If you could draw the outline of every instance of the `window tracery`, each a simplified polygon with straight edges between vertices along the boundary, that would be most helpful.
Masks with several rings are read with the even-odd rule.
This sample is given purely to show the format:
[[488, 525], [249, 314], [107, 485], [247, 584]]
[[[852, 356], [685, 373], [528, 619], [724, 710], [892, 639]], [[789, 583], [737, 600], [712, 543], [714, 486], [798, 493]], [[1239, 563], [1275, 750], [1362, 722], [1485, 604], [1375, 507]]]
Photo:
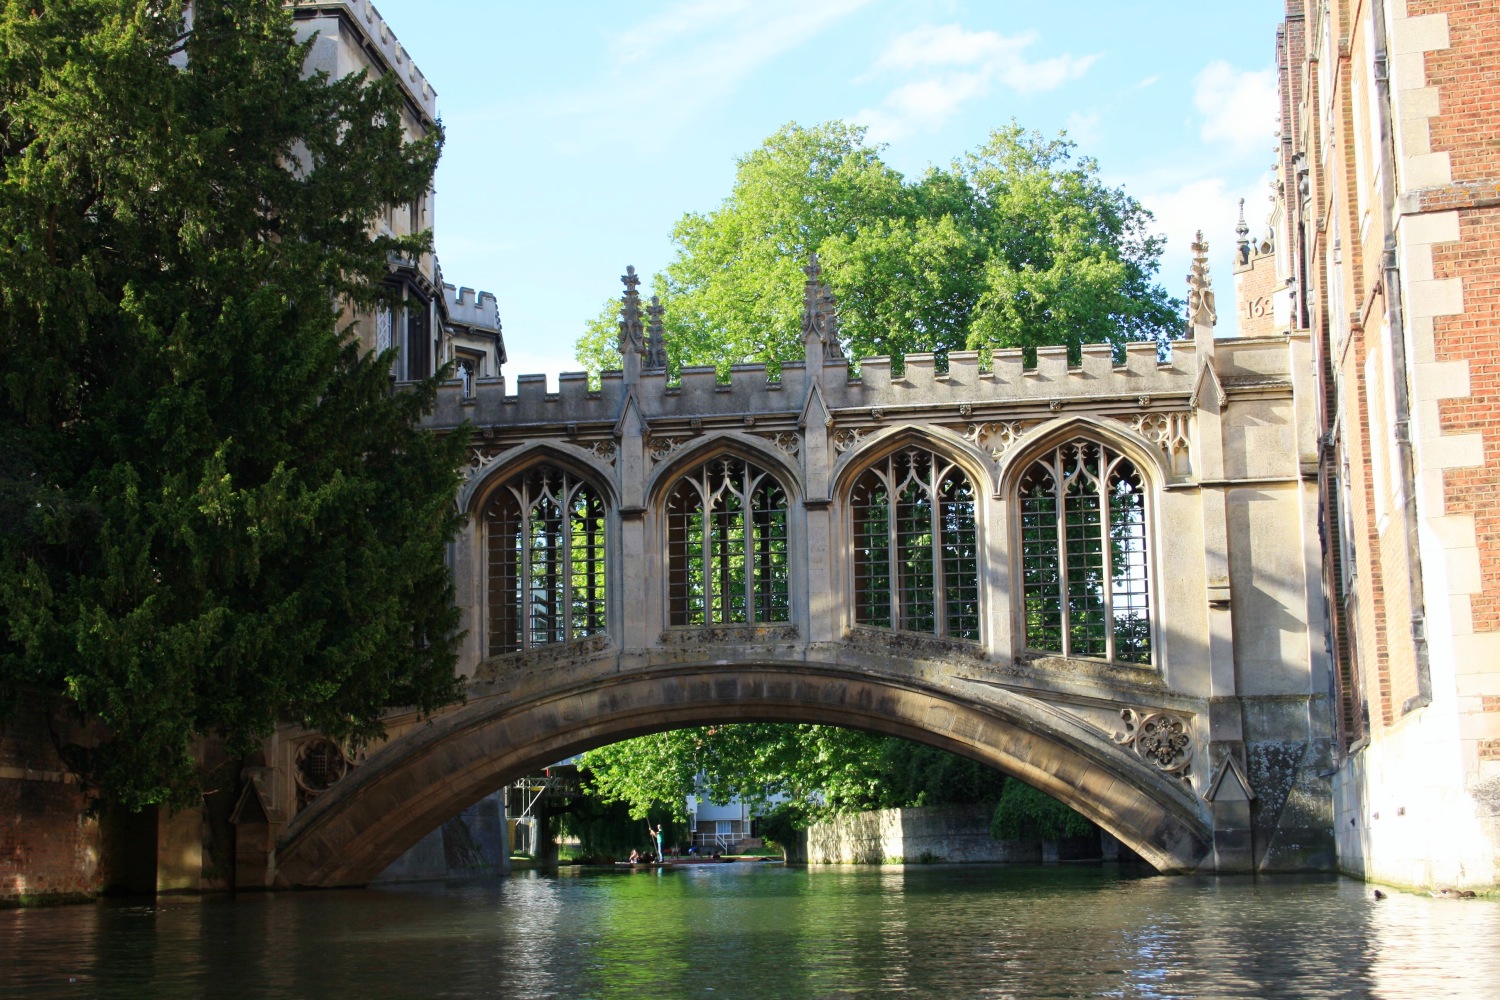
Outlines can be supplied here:
[[1019, 482], [1018, 497], [1025, 645], [1030, 649], [1064, 655], [1150, 665], [1152, 649], [1145, 476], [1130, 459], [1092, 440], [1075, 439], [1052, 449], [1028, 465]]
[[666, 500], [669, 623], [674, 626], [769, 623], [790, 621], [790, 586], [788, 556], [788, 496], [782, 484], [771, 474], [736, 456], [724, 455], [711, 460], [679, 479]]
[[606, 631], [606, 505], [598, 489], [559, 467], [545, 464], [534, 466], [505, 481], [495, 492], [486, 507], [488, 558], [488, 652], [492, 655], [584, 638]]
[[894, 453], [865, 471], [854, 484], [850, 495], [854, 548], [854, 619], [859, 624], [977, 641], [980, 637], [976, 508], [976, 493], [966, 473], [954, 463], [927, 449], [912, 446]]

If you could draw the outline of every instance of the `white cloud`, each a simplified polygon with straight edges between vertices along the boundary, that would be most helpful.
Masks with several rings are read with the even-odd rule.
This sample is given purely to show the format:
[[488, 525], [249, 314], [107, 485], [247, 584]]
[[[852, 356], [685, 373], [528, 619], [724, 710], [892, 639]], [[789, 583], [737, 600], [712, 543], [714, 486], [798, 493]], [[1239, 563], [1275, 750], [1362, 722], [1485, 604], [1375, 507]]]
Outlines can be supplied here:
[[1052, 90], [1085, 74], [1099, 56], [1066, 54], [1029, 62], [1025, 51], [1038, 40], [1034, 31], [1010, 37], [991, 31], [970, 31], [958, 25], [926, 25], [904, 33], [893, 39], [872, 65], [872, 74], [899, 73], [917, 77], [892, 89], [877, 107], [861, 109], [854, 117], [868, 126], [873, 139], [892, 140], [923, 126], [938, 127], [966, 103], [988, 95], [996, 83], [1022, 94]]
[[1222, 59], [1205, 66], [1194, 80], [1194, 106], [1202, 117], [1201, 136], [1206, 141], [1227, 143], [1236, 153], [1250, 153], [1271, 148], [1280, 106], [1274, 70], [1243, 71], [1236, 69]]
[[[637, 116], [648, 113], [655, 134], [695, 119], [700, 113], [733, 92], [766, 63], [801, 46], [872, 1], [868, 0], [821, 0], [813, 5], [799, 0], [687, 0], [648, 18], [623, 31], [608, 48], [609, 62], [596, 84], [551, 101], [543, 112], [551, 117], [576, 120], [572, 131], [595, 145], [602, 135], [623, 135], [630, 141], [642, 141]], [[620, 115], [620, 100], [628, 99], [633, 114]]]

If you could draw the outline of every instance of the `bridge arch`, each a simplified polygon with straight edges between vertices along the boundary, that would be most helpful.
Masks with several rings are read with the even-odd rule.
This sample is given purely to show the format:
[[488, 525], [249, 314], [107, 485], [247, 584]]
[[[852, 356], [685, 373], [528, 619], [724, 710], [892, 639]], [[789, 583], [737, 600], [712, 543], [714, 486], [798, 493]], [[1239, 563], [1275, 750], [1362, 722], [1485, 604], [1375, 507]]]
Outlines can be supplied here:
[[279, 884], [307, 886], [357, 885], [369, 881], [432, 828], [509, 781], [572, 754], [650, 732], [714, 722], [806, 722], [858, 728], [910, 739], [971, 757], [1043, 790], [1101, 825], [1162, 872], [1187, 872], [1211, 863], [1212, 835], [1200, 802], [1185, 788], [1081, 722], [1019, 694], [977, 683], [970, 694], [915, 680], [920, 671], [902, 677], [871, 672], [867, 664], [822, 664], [755, 657], [668, 665], [572, 684], [548, 683], [542, 674], [516, 684], [492, 683], [486, 693], [474, 688], [469, 705], [434, 719], [390, 743], [295, 818], [281, 839], [276, 859]]

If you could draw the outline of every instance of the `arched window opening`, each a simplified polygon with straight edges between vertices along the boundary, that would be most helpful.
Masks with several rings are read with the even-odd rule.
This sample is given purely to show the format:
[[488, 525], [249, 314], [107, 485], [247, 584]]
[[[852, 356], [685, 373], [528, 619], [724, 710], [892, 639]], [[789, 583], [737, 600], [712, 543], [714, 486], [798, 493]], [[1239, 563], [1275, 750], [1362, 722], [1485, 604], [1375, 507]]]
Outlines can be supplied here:
[[553, 464], [532, 467], [505, 482], [495, 492], [486, 509], [489, 613], [488, 652], [492, 655], [579, 639], [606, 631], [605, 506], [599, 490]]
[[854, 618], [858, 624], [972, 640], [980, 639], [976, 510], [975, 488], [958, 466], [922, 448], [908, 448], [891, 455], [861, 475], [851, 492], [854, 545]]
[[1129, 459], [1097, 443], [1080, 439], [1063, 444], [1035, 460], [1020, 478], [1018, 502], [1020, 522], [1025, 645], [1031, 649], [1064, 655], [1142, 664], [1152, 662], [1146, 519], [1146, 492], [1143, 474]]
[[675, 626], [788, 622], [790, 618], [788, 550], [788, 496], [774, 476], [735, 456], [715, 457], [677, 482], [666, 500], [669, 622]]

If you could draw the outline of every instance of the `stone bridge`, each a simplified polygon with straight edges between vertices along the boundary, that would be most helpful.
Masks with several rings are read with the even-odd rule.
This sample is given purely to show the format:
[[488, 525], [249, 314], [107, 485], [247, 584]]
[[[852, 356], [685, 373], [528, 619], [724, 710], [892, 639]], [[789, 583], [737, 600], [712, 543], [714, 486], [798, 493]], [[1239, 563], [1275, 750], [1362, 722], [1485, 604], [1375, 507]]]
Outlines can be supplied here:
[[643, 307], [628, 273], [621, 320], [622, 372], [563, 376], [553, 392], [541, 375], [450, 384], [442, 389], [430, 426], [476, 428], [460, 506], [470, 517], [452, 555], [464, 625], [468, 703], [429, 718], [393, 717], [389, 740], [354, 760], [317, 734], [280, 733], [238, 814], [244, 831], [265, 823], [266, 880], [296, 886], [364, 883], [446, 818], [523, 773], [586, 749], [662, 729], [722, 721], [799, 721], [855, 727], [900, 736], [972, 757], [1038, 787], [1098, 823], [1163, 872], [1332, 868], [1327, 789], [1329, 719], [1318, 556], [1315, 409], [1308, 344], [1299, 338], [1217, 339], [1202, 250], [1189, 280], [1192, 333], [1161, 359], [1154, 344], [1040, 350], [1030, 365], [1018, 350], [863, 359], [856, 374], [840, 352], [831, 297], [814, 265], [807, 283], [803, 362], [764, 367], [666, 370], [658, 308]]

